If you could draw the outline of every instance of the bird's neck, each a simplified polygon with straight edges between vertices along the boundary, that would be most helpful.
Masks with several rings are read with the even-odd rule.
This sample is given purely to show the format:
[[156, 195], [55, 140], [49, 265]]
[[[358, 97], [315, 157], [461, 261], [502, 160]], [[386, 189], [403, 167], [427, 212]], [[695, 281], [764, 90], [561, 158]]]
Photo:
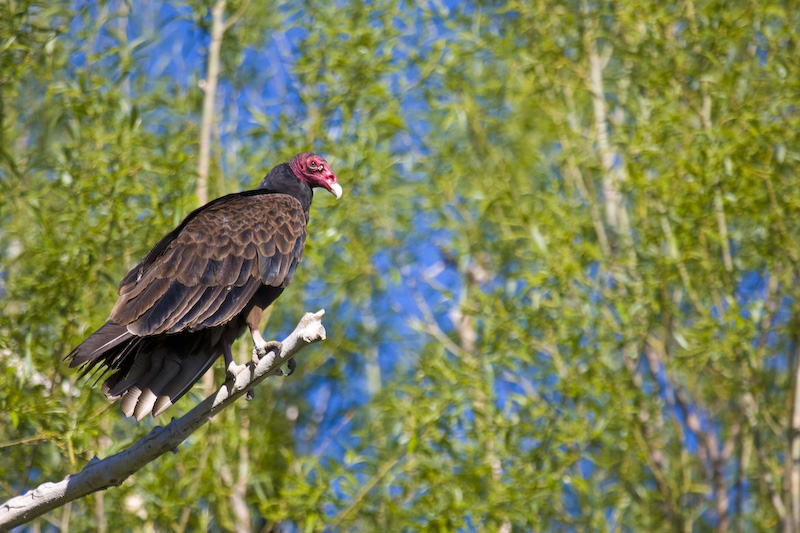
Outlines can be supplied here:
[[283, 163], [273, 168], [265, 177], [256, 189], [292, 195], [299, 200], [307, 216], [308, 216], [309, 210], [313, 196], [313, 192], [308, 183], [297, 178], [287, 163]]

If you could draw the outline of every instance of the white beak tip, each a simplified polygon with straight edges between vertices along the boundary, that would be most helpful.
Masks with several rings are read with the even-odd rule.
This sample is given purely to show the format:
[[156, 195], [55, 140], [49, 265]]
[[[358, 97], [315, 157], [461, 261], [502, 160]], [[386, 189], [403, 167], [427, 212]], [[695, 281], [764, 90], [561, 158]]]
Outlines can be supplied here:
[[343, 190], [341, 186], [337, 183], [335, 183], [331, 185], [331, 191], [337, 200], [340, 199], [343, 194]]

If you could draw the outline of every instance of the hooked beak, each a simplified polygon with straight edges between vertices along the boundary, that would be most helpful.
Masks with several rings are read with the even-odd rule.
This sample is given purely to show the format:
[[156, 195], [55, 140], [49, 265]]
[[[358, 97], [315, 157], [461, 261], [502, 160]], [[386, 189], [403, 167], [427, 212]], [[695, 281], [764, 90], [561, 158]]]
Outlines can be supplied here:
[[328, 189], [335, 197], [337, 200], [340, 199], [343, 193], [343, 189], [342, 188], [337, 182], [330, 184], [330, 186]]

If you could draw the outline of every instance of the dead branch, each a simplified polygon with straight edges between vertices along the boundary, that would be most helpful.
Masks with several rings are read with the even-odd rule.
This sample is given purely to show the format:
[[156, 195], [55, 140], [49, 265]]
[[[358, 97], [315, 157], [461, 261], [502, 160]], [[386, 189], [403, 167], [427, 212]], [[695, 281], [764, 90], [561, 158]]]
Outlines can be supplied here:
[[252, 361], [238, 369], [234, 378], [227, 381], [214, 393], [181, 418], [173, 420], [165, 426], [157, 426], [147, 435], [127, 449], [101, 460], [95, 457], [78, 474], [70, 475], [60, 482], [47, 482], [24, 494], [13, 498], [0, 505], [0, 532], [25, 523], [45, 513], [91, 493], [119, 485], [138, 470], [167, 452], [176, 450], [181, 443], [218, 413], [230, 405], [270, 375], [278, 374], [281, 366], [300, 350], [309, 344], [326, 339], [326, 333], [321, 321], [324, 309], [314, 313], [306, 313], [292, 333], [282, 343], [280, 354], [270, 352], [258, 361]]

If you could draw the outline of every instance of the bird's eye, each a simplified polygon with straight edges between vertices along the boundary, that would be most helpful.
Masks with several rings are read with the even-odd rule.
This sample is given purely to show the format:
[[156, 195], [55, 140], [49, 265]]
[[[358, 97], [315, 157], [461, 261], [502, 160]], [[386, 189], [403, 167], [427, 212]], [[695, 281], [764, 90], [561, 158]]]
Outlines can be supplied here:
[[309, 167], [313, 170], [315, 170], [317, 167], [317, 165], [315, 161], [311, 161], [309, 164]]

